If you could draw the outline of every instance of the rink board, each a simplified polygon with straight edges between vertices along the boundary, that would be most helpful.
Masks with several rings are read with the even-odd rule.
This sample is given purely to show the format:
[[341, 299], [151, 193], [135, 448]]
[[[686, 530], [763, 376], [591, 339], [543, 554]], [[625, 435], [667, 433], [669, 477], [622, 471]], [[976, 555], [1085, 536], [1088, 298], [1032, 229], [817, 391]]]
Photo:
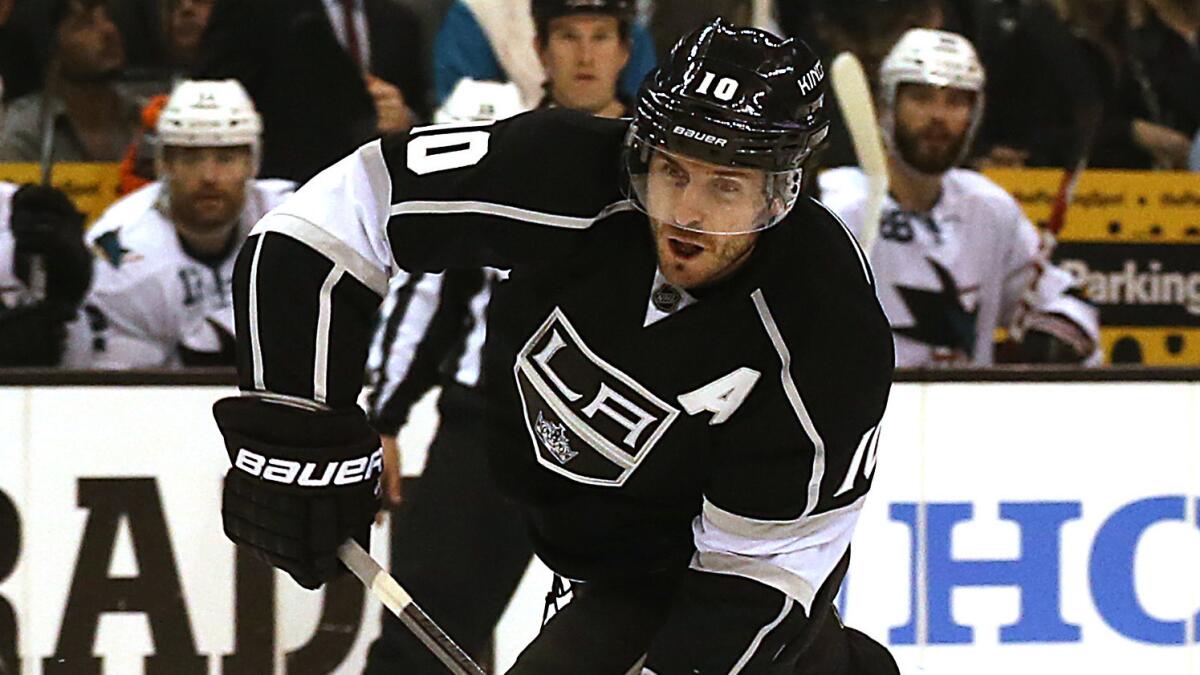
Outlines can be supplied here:
[[[1200, 675], [1200, 516], [1200, 385], [1187, 383], [1023, 384], [897, 384], [884, 424], [874, 487], [858, 528], [851, 569], [842, 599], [846, 621], [891, 644], [906, 673], [1123, 672]], [[379, 607], [350, 582], [321, 593], [306, 592], [251, 560], [239, 559], [219, 530], [219, 484], [226, 462], [208, 407], [228, 390], [218, 387], [0, 387], [0, 659], [20, 655], [20, 673], [357, 673], [378, 630]], [[497, 659], [503, 667], [537, 631], [546, 572], [532, 570], [498, 631]], [[406, 433], [427, 438], [435, 421], [426, 405]], [[378, 531], [373, 553], [385, 560], [386, 531]], [[406, 457], [408, 468], [420, 468], [420, 457]]]

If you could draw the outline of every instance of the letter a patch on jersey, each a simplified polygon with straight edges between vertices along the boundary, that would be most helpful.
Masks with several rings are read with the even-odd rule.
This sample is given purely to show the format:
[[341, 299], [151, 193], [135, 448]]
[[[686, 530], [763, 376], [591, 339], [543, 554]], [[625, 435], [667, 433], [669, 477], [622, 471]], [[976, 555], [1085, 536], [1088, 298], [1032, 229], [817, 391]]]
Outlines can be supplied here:
[[656, 396], [630, 376], [603, 360], [587, 347], [561, 310], [556, 308], [517, 355], [514, 372], [528, 428], [538, 462], [547, 469], [581, 483], [600, 486], [619, 487], [627, 481], [679, 414], [678, 410]]
[[747, 367], [742, 367], [694, 391], [678, 396], [679, 403], [690, 416], [706, 412], [714, 413], [709, 426], [724, 423], [740, 407], [761, 376], [760, 372]]

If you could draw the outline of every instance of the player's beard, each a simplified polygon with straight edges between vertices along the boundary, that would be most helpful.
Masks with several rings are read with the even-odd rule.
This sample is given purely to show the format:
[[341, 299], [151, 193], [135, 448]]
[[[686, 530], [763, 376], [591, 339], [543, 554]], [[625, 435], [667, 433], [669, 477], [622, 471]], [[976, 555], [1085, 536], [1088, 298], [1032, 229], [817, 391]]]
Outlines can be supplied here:
[[917, 131], [912, 131], [897, 123], [894, 134], [897, 150], [902, 160], [922, 174], [940, 175], [954, 166], [960, 158], [967, 134], [961, 134], [951, 142], [943, 144], [940, 148], [928, 147], [932, 144], [925, 138], [931, 134], [939, 136], [948, 135], [943, 128], [934, 130], [927, 126]]
[[[215, 240], [227, 240], [235, 226], [244, 204], [244, 192], [240, 195], [214, 189], [197, 193], [181, 199], [173, 195], [171, 202], [171, 213], [177, 227], [185, 238], [211, 242]], [[202, 207], [198, 198], [203, 196], [210, 196], [214, 198], [207, 207]]]
[[[699, 288], [712, 285], [729, 277], [743, 265], [753, 251], [758, 239], [758, 232], [735, 235], [701, 234], [666, 225], [651, 219], [651, 229], [659, 268], [670, 283], [685, 289]], [[705, 247], [703, 251], [691, 258], [681, 259], [672, 250], [670, 241], [672, 237]]]

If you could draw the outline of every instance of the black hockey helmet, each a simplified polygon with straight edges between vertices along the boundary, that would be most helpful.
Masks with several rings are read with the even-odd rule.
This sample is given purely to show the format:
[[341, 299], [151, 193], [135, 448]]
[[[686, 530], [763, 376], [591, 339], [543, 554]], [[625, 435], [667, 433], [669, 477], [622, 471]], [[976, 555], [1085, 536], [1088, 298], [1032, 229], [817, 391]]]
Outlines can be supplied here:
[[541, 32], [552, 19], [574, 14], [589, 12], [616, 16], [619, 20], [627, 22], [632, 21], [635, 9], [633, 0], [532, 0], [532, 13], [535, 24]]
[[652, 145], [714, 163], [778, 171], [797, 169], [826, 136], [829, 121], [823, 107], [825, 71], [817, 55], [799, 39], [781, 39], [763, 30], [735, 27], [717, 17], [678, 42], [663, 65], [643, 82], [638, 98], [633, 125], [634, 132]]
[[720, 165], [761, 170], [768, 174], [768, 199], [773, 201], [769, 215], [751, 229], [763, 229], [781, 220], [799, 195], [801, 165], [824, 140], [830, 123], [824, 109], [825, 71], [817, 55], [801, 40], [780, 38], [760, 29], [736, 27], [717, 17], [676, 43], [665, 63], [643, 81], [626, 144], [626, 159], [634, 203], [645, 212], [645, 181], [651, 149]]

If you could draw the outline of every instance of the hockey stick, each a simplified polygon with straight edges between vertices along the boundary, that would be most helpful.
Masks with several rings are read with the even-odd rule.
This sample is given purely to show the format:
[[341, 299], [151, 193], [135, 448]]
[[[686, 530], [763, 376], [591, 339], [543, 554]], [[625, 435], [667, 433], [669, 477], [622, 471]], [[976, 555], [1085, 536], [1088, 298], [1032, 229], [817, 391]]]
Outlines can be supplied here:
[[[1076, 187], [1089, 162], [1091, 153], [1102, 122], [1102, 112], [1098, 105], [1090, 105], [1080, 115], [1081, 132], [1077, 138], [1074, 150], [1075, 164], [1065, 168], [1060, 179], [1051, 211], [1044, 228], [1039, 228], [1039, 245], [1037, 259], [1042, 264], [1050, 264], [1060, 234], [1066, 223], [1067, 212], [1072, 203]], [[1031, 308], [1029, 298], [1033, 295], [1042, 274], [1040, 265], [1031, 279], [1018, 305], [1009, 331], [1013, 340], [1019, 341], [1023, 339], [1023, 324]]]
[[425, 613], [399, 584], [352, 538], [338, 548], [339, 558], [352, 572], [454, 675], [486, 675], [484, 671], [444, 632]]
[[831, 66], [832, 84], [861, 167], [868, 181], [868, 190], [858, 234], [860, 245], [865, 255], [869, 258], [879, 229], [883, 206], [889, 183], [886, 158], [870, 87], [861, 63], [851, 52], [842, 52], [835, 57]]
[[[48, 187], [52, 185], [52, 176], [54, 164], [53, 156], [55, 143], [55, 121], [52, 107], [57, 89], [57, 83], [60, 66], [59, 60], [56, 56], [48, 66], [39, 100], [39, 108], [38, 112], [40, 139], [40, 185]], [[46, 299], [47, 275], [45, 261], [41, 254], [34, 254], [29, 257], [29, 287], [31, 295], [38, 303]]]

